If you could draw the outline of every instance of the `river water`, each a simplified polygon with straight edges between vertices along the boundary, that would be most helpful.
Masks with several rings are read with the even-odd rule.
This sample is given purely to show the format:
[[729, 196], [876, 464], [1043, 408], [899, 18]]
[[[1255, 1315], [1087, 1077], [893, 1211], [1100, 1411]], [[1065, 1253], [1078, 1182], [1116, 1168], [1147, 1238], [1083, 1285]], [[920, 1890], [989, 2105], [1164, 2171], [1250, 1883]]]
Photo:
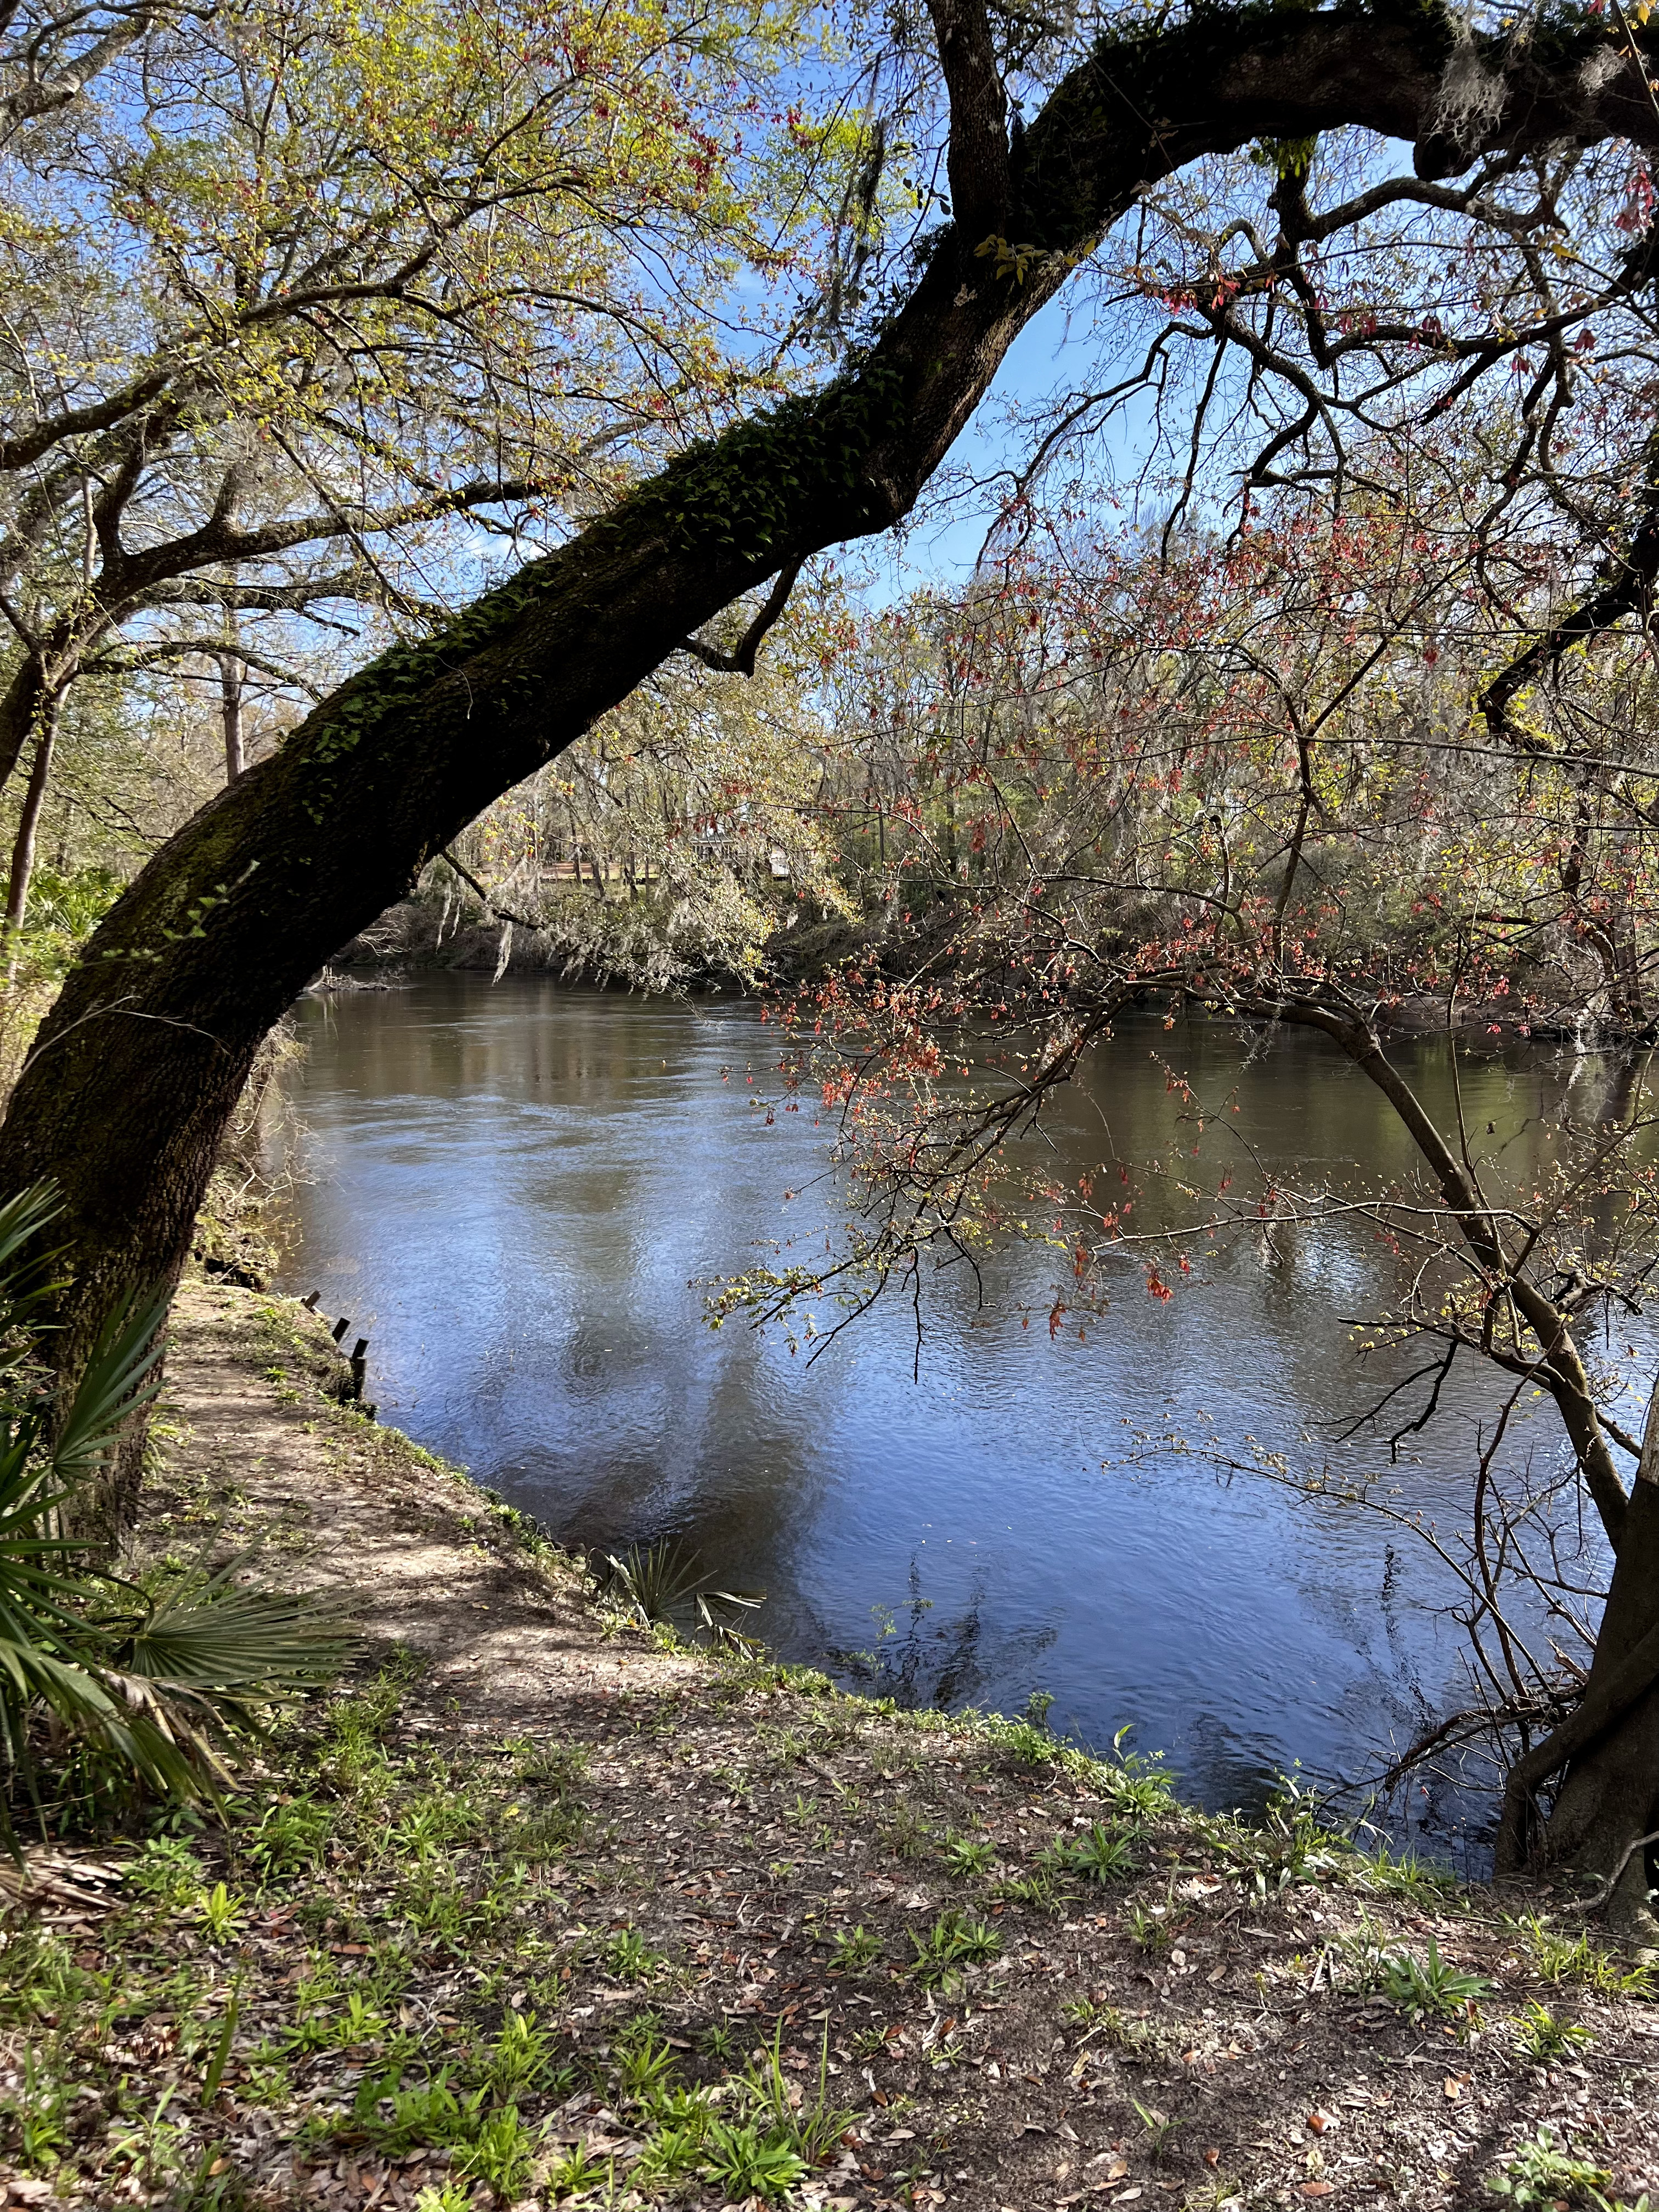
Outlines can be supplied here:
[[[822, 1187], [786, 1203], [822, 1164], [830, 1135], [807, 1112], [768, 1122], [755, 1103], [776, 1066], [777, 1035], [743, 1003], [677, 1004], [556, 987], [537, 979], [439, 976], [303, 1005], [287, 1147], [299, 1174], [287, 1290], [309, 1291], [371, 1340], [368, 1391], [382, 1416], [528, 1510], [558, 1539], [604, 1549], [683, 1532], [720, 1582], [767, 1590], [755, 1627], [781, 1653], [917, 1701], [1021, 1711], [1034, 1692], [1052, 1694], [1051, 1725], [1099, 1747], [1127, 1723], [1136, 1747], [1166, 1752], [1190, 1796], [1211, 1805], [1251, 1804], [1298, 1761], [1314, 1773], [1352, 1775], [1461, 1696], [1464, 1643], [1443, 1609], [1456, 1594], [1423, 1544], [1350, 1506], [1304, 1501], [1252, 1477], [1226, 1480], [1157, 1442], [1172, 1432], [1389, 1474], [1401, 1505], [1463, 1526], [1477, 1432], [1499, 1394], [1470, 1373], [1398, 1467], [1375, 1437], [1334, 1445], [1335, 1429], [1390, 1370], [1358, 1371], [1348, 1324], [1376, 1310], [1390, 1279], [1365, 1224], [1330, 1222], [1218, 1255], [1165, 1304], [1128, 1261], [1099, 1326], [1048, 1334], [1054, 1255], [1026, 1247], [990, 1262], [982, 1311], [960, 1270], [933, 1302], [920, 1366], [908, 1306], [878, 1307], [811, 1366], [780, 1338], [702, 1322], [703, 1282], [752, 1263], [834, 1204]], [[1167, 1066], [1239, 1104], [1224, 1140], [1267, 1164], [1405, 1170], [1407, 1147], [1376, 1092], [1321, 1040], [1291, 1036], [1249, 1062], [1225, 1027], [1129, 1024], [1065, 1100], [1052, 1134], [1064, 1165], [1118, 1158], [1169, 1157], [1176, 1137]], [[1570, 1080], [1593, 1090], [1609, 1071], [1517, 1048], [1460, 1064], [1467, 1116], [1526, 1147]], [[1406, 1817], [1439, 1852], [1463, 1851], [1472, 1807], [1450, 1792], [1420, 1796]], [[1451, 1081], [1447, 1045], [1407, 1048], [1413, 1078], [1443, 1106]], [[1559, 1455], [1553, 1409], [1516, 1429], [1516, 1451]]]

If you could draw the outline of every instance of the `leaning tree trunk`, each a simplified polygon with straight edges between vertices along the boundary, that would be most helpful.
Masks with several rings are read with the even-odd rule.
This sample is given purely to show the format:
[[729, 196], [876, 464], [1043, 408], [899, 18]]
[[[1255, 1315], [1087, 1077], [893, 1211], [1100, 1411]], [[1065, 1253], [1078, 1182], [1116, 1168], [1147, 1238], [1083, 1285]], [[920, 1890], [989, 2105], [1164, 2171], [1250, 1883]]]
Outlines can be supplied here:
[[[1517, 1763], [1508, 1779], [1498, 1841], [1499, 1875], [1559, 1871], [1609, 1889], [1609, 1917], [1626, 1933], [1659, 1941], [1659, 1928], [1649, 1904], [1648, 1849], [1659, 1828], [1659, 1383], [1655, 1386], [1638, 1470], [1621, 1527], [1614, 1571], [1581, 1703], [1565, 1722]], [[1547, 1814], [1542, 1799], [1553, 1783], [1556, 1793]]]
[[[52, 1176], [62, 1191], [78, 1271], [59, 1347], [72, 1369], [120, 1285], [177, 1273], [222, 1136], [264, 1035], [328, 957], [409, 889], [424, 865], [492, 800], [557, 754], [732, 599], [821, 548], [890, 526], [906, 513], [975, 406], [1012, 338], [1148, 185], [1208, 153], [1356, 124], [1418, 144], [1421, 174], [1451, 175], [1480, 150], [1437, 136], [1452, 18], [1415, 5], [1334, 11], [1205, 9], [1186, 24], [1101, 44], [1065, 78], [1014, 146], [981, 0], [931, 0], [951, 109], [951, 223], [938, 234], [907, 301], [859, 362], [816, 396], [787, 403], [675, 462], [556, 553], [532, 563], [426, 642], [387, 653], [320, 705], [272, 757], [240, 776], [158, 854], [95, 933], [41, 1031], [0, 1131], [0, 1190]], [[1659, 137], [1643, 70], [1634, 59], [1588, 76], [1582, 64], [1613, 52], [1589, 25], [1557, 37], [1544, 63], [1501, 40], [1489, 46], [1509, 94], [1486, 135], [1492, 146]], [[132, 1516], [136, 1471], [105, 1502], [112, 1523]]]

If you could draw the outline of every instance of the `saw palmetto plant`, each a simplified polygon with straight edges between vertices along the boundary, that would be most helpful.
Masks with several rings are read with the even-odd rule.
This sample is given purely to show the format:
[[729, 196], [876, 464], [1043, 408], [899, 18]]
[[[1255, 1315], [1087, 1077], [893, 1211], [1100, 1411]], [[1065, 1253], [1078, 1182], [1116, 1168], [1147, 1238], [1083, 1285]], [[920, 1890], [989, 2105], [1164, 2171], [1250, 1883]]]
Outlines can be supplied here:
[[0, 1203], [0, 1841], [16, 1856], [13, 1814], [23, 1799], [40, 1808], [40, 1753], [81, 1753], [126, 1784], [170, 1797], [211, 1796], [231, 1776], [226, 1756], [234, 1738], [256, 1729], [265, 1712], [335, 1671], [347, 1640], [341, 1622], [311, 1600], [246, 1585], [243, 1559], [154, 1589], [88, 1561], [64, 1526], [64, 1510], [101, 1471], [122, 1425], [155, 1397], [167, 1297], [137, 1293], [121, 1304], [100, 1334], [66, 1402], [45, 1359], [56, 1254], [33, 1258], [58, 1211], [50, 1188], [37, 1186]]
[[677, 1626], [690, 1615], [716, 1644], [748, 1649], [752, 1640], [740, 1635], [726, 1614], [755, 1611], [764, 1601], [764, 1593], [709, 1587], [702, 1559], [682, 1538], [669, 1538], [653, 1544], [635, 1544], [625, 1555], [607, 1554], [600, 1580], [607, 1594], [642, 1626]]

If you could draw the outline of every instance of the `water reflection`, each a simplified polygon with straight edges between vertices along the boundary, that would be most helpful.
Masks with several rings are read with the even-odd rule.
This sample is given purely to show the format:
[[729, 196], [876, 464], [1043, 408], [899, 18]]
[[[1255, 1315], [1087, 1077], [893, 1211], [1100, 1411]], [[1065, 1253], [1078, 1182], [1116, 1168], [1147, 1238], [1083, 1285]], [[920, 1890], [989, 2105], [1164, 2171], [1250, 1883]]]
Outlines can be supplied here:
[[[1141, 1747], [1168, 1749], [1193, 1794], [1212, 1804], [1246, 1802], [1293, 1762], [1350, 1771], [1390, 1737], [1402, 1742], [1456, 1690], [1462, 1640], [1440, 1612], [1454, 1592], [1425, 1550], [1333, 1500], [1308, 1506], [1250, 1480], [1222, 1484], [1189, 1462], [1132, 1449], [1168, 1429], [1322, 1451], [1381, 1376], [1358, 1376], [1347, 1327], [1379, 1297], [1376, 1248], [1363, 1223], [1324, 1222], [1212, 1255], [1198, 1285], [1159, 1305], [1127, 1259], [1109, 1314], [1086, 1345], [1022, 1324], [1021, 1305], [1048, 1306], [1048, 1258], [1027, 1249], [994, 1261], [982, 1313], [965, 1278], [944, 1282], [915, 1384], [908, 1313], [878, 1310], [809, 1370], [781, 1342], [702, 1326], [696, 1279], [730, 1270], [817, 1217], [823, 1194], [785, 1206], [821, 1159], [828, 1135], [805, 1113], [766, 1127], [752, 1101], [775, 1056], [775, 1039], [744, 1006], [676, 1006], [509, 980], [440, 978], [303, 1010], [307, 1056], [289, 1085], [306, 1136], [289, 1288], [313, 1289], [372, 1338], [370, 1393], [388, 1419], [533, 1511], [560, 1537], [599, 1547], [684, 1531], [725, 1578], [771, 1593], [761, 1625], [774, 1646], [921, 1698], [1022, 1710], [1034, 1689], [1054, 1692], [1053, 1722], [1101, 1743], [1128, 1720]], [[1212, 1109], [1233, 1097], [1224, 1138], [1276, 1168], [1405, 1176], [1413, 1164], [1403, 1134], [1372, 1088], [1319, 1040], [1291, 1036], [1247, 1065], [1227, 1030], [1146, 1024], [1096, 1060], [1053, 1132], [1067, 1165], [1172, 1154], [1178, 1141], [1164, 1064], [1177, 1065]], [[1395, 1471], [1401, 1502], [1455, 1526], [1463, 1510], [1475, 1434], [1498, 1402], [1494, 1384], [1465, 1365], [1445, 1392], [1443, 1418]], [[1514, 1049], [1462, 1068], [1466, 1115], [1540, 1168], [1567, 1073]], [[1434, 1105], [1451, 1101], [1445, 1048], [1424, 1044], [1412, 1073]], [[1553, 1427], [1521, 1420], [1514, 1449], [1558, 1453]], [[1374, 1437], [1340, 1448], [1353, 1468], [1388, 1464]], [[1618, 1071], [1578, 1068], [1587, 1077], [1614, 1103]]]

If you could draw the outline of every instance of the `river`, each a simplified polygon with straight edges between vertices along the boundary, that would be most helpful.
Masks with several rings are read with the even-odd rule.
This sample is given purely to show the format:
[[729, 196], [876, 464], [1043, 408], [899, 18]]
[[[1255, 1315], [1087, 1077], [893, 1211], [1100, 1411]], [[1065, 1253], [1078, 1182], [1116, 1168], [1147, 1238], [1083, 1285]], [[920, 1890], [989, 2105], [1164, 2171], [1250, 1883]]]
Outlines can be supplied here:
[[[668, 1003], [513, 978], [436, 976], [302, 1005], [303, 1057], [286, 1076], [295, 1224], [284, 1282], [371, 1339], [368, 1393], [382, 1416], [532, 1512], [558, 1539], [602, 1549], [684, 1532], [719, 1580], [768, 1592], [755, 1626], [778, 1652], [917, 1701], [1021, 1711], [1034, 1692], [1052, 1694], [1051, 1725], [1098, 1747], [1129, 1723], [1135, 1747], [1167, 1753], [1188, 1794], [1209, 1805], [1255, 1804], [1283, 1771], [1353, 1774], [1462, 1696], [1463, 1637], [1443, 1611], [1456, 1593], [1425, 1546], [1350, 1506], [1302, 1501], [1251, 1477], [1228, 1481], [1155, 1442], [1170, 1431], [1389, 1473], [1402, 1506], [1462, 1526], [1477, 1431], [1498, 1394], [1471, 1372], [1397, 1468], [1376, 1438], [1331, 1439], [1384, 1370], [1361, 1376], [1346, 1323], [1375, 1310], [1389, 1279], [1366, 1224], [1333, 1222], [1221, 1255], [1164, 1304], [1129, 1261], [1098, 1328], [1049, 1337], [1054, 1255], [1026, 1247], [991, 1262], [983, 1311], [959, 1275], [932, 1307], [920, 1365], [908, 1306], [878, 1307], [811, 1366], [779, 1337], [702, 1322], [703, 1281], [750, 1264], [824, 1204], [823, 1191], [785, 1202], [821, 1166], [828, 1136], [807, 1112], [769, 1123], [755, 1104], [776, 1063], [777, 1034], [742, 1002]], [[1168, 1155], [1174, 1136], [1165, 1062], [1240, 1107], [1228, 1139], [1266, 1162], [1405, 1167], [1405, 1145], [1373, 1089], [1318, 1038], [1289, 1036], [1250, 1061], [1224, 1027], [1129, 1023], [1064, 1102], [1053, 1135], [1065, 1164], [1098, 1159], [1105, 1121], [1120, 1157]], [[1607, 1071], [1516, 1047], [1462, 1062], [1470, 1122], [1523, 1132], [1572, 1076], [1593, 1086]], [[1470, 1803], [1448, 1790], [1419, 1797], [1410, 1822], [1440, 1854], [1469, 1853]], [[1405, 1048], [1414, 1079], [1442, 1103], [1451, 1076], [1443, 1040]], [[1545, 1407], [1515, 1449], [1558, 1455], [1553, 1410]]]

